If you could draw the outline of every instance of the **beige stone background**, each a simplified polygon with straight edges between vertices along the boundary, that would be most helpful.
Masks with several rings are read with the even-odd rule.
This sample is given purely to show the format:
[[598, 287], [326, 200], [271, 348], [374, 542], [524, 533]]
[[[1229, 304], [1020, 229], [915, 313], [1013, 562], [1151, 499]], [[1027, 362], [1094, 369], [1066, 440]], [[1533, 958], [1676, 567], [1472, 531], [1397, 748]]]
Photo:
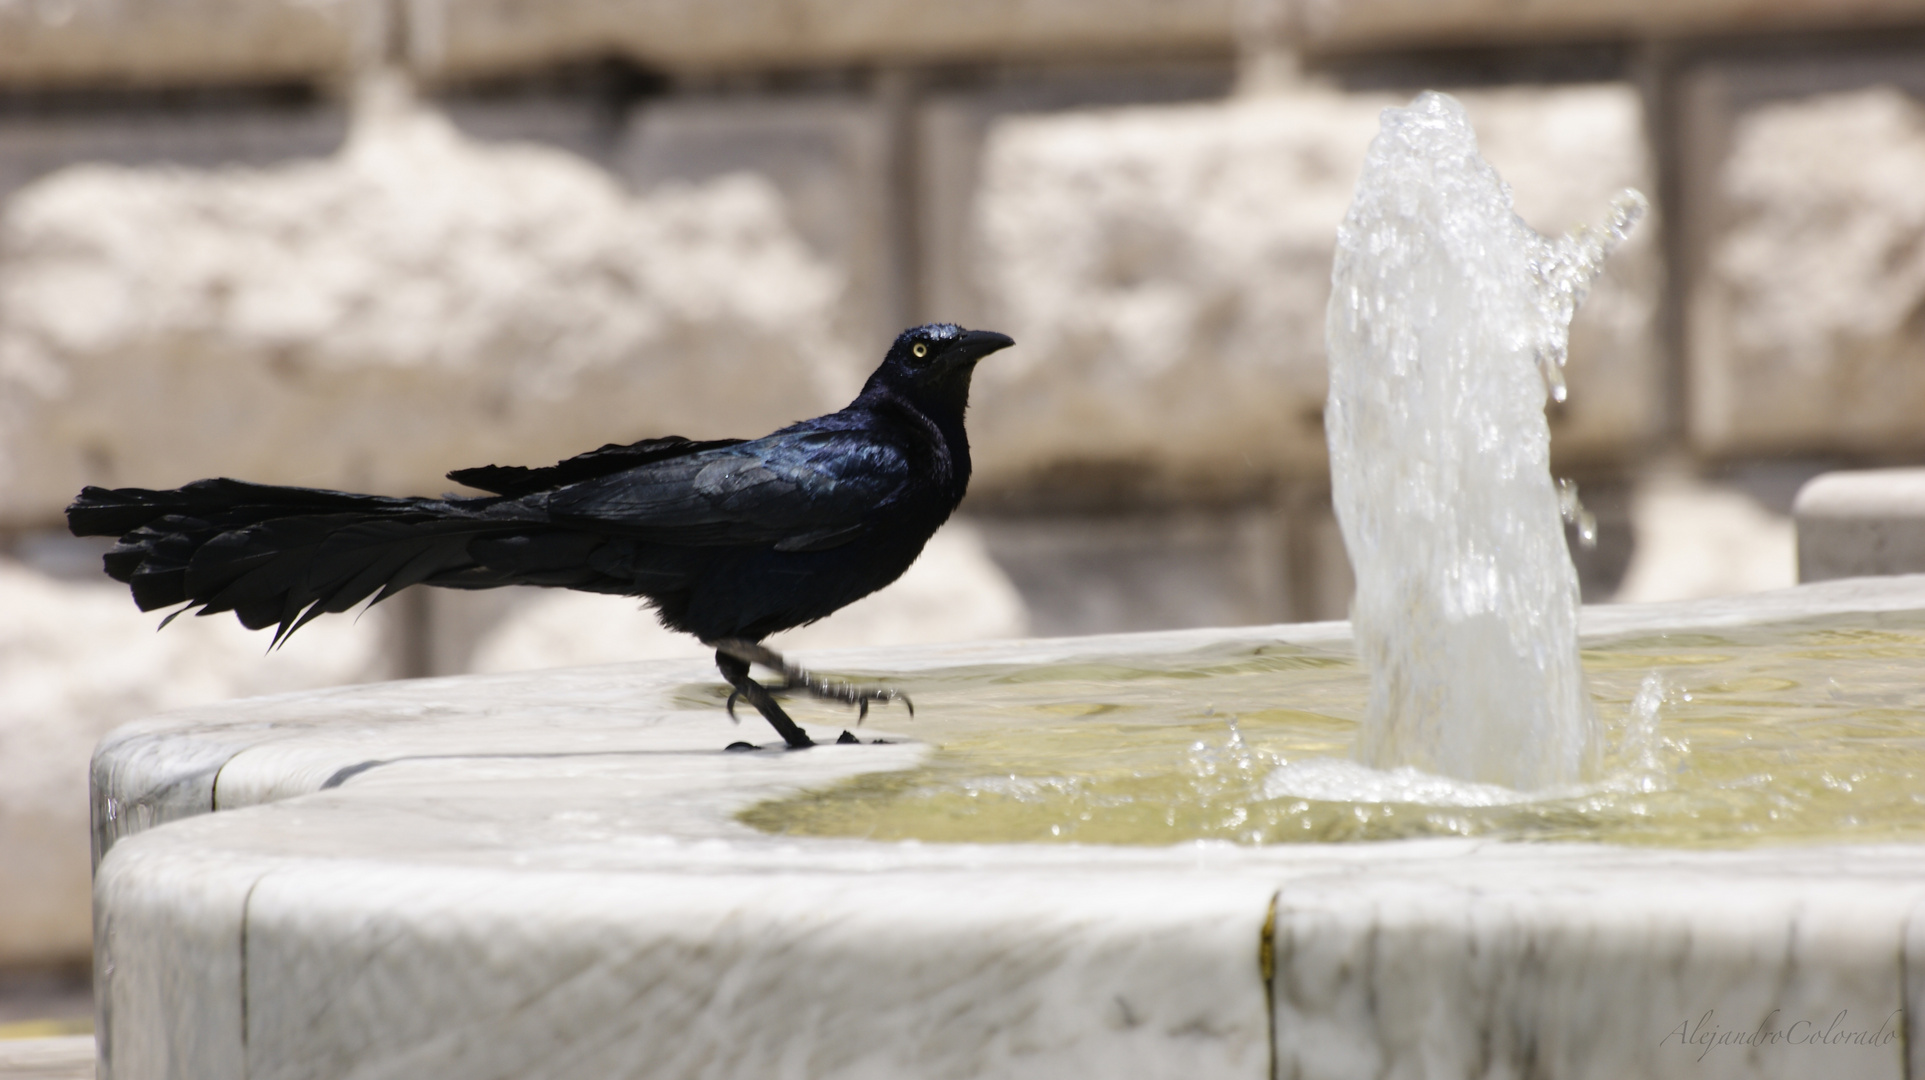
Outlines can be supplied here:
[[982, 367], [970, 422], [979, 474], [963, 513], [900, 584], [784, 642], [799, 647], [1342, 617], [1351, 586], [1328, 503], [1321, 425], [1323, 311], [1334, 235], [1380, 110], [1430, 86], [1460, 94], [1525, 218], [1546, 233], [1596, 219], [1626, 185], [1651, 195], [1656, 212], [1611, 264], [1574, 328], [1569, 401], [1553, 410], [1554, 454], [1600, 520], [1597, 546], [1574, 549], [1588, 601], [1687, 598], [1789, 585], [1795, 575], [1789, 505], [1800, 481], [1830, 466], [1913, 463], [1925, 456], [1925, 0], [983, 0], [0, 0], [0, 1037], [84, 1020], [89, 934], [85, 781], [88, 748], [112, 725], [170, 706], [373, 679], [611, 661], [693, 651], [623, 600], [565, 594], [408, 595], [355, 619], [324, 620], [275, 654], [228, 619], [190, 620], [161, 634], [97, 568], [101, 546], [65, 537], [59, 511], [81, 484], [170, 486], [208, 475], [399, 493], [443, 491], [451, 467], [546, 461], [611, 440], [754, 433], [841, 405], [901, 326], [939, 318], [1006, 331], [1021, 344]]

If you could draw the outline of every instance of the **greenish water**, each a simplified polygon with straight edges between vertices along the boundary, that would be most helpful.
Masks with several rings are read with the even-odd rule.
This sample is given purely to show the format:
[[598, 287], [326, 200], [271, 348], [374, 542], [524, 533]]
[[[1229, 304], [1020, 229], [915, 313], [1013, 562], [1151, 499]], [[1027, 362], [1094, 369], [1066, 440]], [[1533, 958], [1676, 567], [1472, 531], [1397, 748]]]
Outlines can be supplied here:
[[[889, 680], [917, 701], [916, 720], [885, 709], [870, 722], [933, 743], [938, 748], [920, 768], [869, 775], [748, 809], [740, 819], [769, 833], [891, 840], [1161, 844], [1208, 838], [1251, 844], [1372, 840], [1447, 835], [1701, 847], [1925, 839], [1925, 612], [1832, 617], [1729, 631], [1635, 635], [1593, 644], [1582, 653], [1592, 694], [1610, 735], [1603, 777], [1592, 785], [1529, 795], [1409, 774], [1372, 772], [1346, 760], [1367, 684], [1354, 659], [1337, 651], [1281, 645], [1216, 647], [1179, 655], [1020, 666], [956, 668]], [[796, 701], [797, 718], [834, 724], [841, 713]]]

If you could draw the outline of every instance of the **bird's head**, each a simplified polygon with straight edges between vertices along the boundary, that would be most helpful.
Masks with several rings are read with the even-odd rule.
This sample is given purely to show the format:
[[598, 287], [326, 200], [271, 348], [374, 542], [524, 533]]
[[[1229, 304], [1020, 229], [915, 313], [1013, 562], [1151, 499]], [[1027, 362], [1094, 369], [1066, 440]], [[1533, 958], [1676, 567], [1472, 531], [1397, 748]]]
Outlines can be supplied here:
[[971, 376], [977, 360], [1014, 344], [1012, 338], [996, 332], [966, 330], [953, 324], [937, 323], [911, 328], [897, 337], [879, 368], [870, 378], [864, 392], [882, 387], [922, 407], [953, 407], [959, 413], [966, 406]]

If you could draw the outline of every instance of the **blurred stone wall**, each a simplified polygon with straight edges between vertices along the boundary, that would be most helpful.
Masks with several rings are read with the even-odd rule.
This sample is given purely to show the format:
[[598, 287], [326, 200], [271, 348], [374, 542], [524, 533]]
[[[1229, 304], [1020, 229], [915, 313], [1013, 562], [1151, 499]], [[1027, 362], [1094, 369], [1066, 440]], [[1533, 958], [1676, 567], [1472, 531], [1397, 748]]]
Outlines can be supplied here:
[[1673, 598], [1791, 583], [1789, 503], [1800, 479], [1831, 465], [1904, 463], [1925, 453], [1925, 0], [1637, 3], [1360, 0], [730, 0], [28, 0], [0, 4], [0, 613], [0, 966], [68, 962], [86, 952], [86, 748], [110, 725], [162, 707], [343, 681], [673, 654], [691, 648], [621, 599], [541, 593], [405, 595], [358, 620], [325, 620], [276, 654], [225, 619], [160, 633], [95, 571], [100, 546], [63, 538], [59, 510], [82, 483], [169, 487], [207, 474], [388, 492], [438, 492], [451, 467], [548, 461], [600, 443], [663, 434], [753, 434], [843, 403], [901, 326], [940, 318], [1007, 331], [1020, 344], [982, 367], [970, 421], [980, 472], [964, 515], [901, 583], [784, 643], [814, 645], [1343, 617], [1351, 588], [1324, 477], [1322, 320], [1334, 234], [1380, 110], [1430, 86], [1459, 93], [1525, 219], [1548, 233], [1597, 219], [1618, 188], [1644, 189], [1656, 211], [1611, 263], [1574, 327], [1569, 401], [1552, 409], [1555, 457], [1601, 520], [1597, 546], [1574, 548], [1587, 598]]
[[1925, 58], [1882, 50], [1865, 55], [1709, 65], [1694, 74], [1685, 92], [1689, 119], [1706, 161], [1691, 175], [1686, 193], [1695, 225], [1688, 323], [1690, 432], [1700, 449], [1727, 457], [1819, 451], [1876, 458], [1925, 453], [1925, 184]]

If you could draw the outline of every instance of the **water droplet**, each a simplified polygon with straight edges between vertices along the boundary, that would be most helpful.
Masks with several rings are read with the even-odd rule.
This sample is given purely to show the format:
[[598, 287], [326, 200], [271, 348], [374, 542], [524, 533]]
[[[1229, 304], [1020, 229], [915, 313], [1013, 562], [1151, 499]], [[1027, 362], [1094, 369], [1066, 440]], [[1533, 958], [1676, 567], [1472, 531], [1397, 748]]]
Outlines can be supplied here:
[[1597, 524], [1595, 516], [1584, 507], [1578, 495], [1577, 485], [1569, 479], [1559, 479], [1557, 483], [1560, 511], [1564, 521], [1576, 529], [1580, 545], [1587, 550], [1595, 548], [1597, 540]]

